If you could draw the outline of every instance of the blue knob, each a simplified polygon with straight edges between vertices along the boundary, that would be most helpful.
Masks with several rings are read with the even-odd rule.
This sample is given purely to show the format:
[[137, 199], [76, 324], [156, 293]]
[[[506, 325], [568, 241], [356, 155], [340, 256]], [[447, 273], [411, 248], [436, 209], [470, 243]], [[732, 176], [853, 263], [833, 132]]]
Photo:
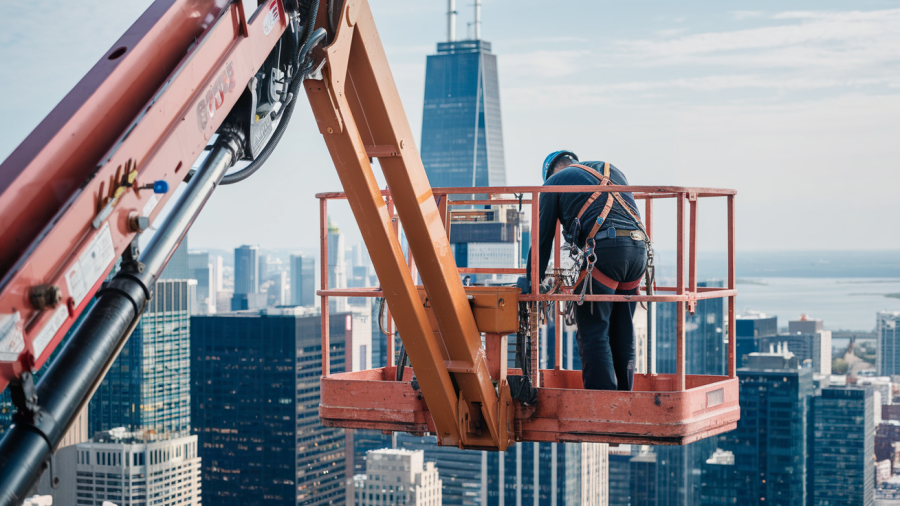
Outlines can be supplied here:
[[153, 183], [153, 189], [154, 193], [158, 194], [162, 194], [167, 193], [169, 189], [169, 185], [167, 181], [163, 180], [159, 180]]

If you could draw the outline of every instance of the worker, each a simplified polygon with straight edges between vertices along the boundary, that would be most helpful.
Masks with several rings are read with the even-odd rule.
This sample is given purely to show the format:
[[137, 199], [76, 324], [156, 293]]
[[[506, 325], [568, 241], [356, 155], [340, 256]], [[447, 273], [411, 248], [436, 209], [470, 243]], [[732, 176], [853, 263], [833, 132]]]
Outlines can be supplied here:
[[[590, 193], [541, 193], [539, 208], [539, 273], [543, 281], [550, 257], [558, 220], [561, 224], [566, 242], [583, 250], [584, 256], [578, 281], [575, 287], [575, 294], [635, 294], [647, 267], [647, 238], [632, 194], [627, 192], [615, 193], [610, 191]], [[574, 309], [584, 388], [598, 390], [632, 390], [635, 365], [635, 336], [632, 319], [636, 306], [636, 302], [588, 302], [581, 299]], [[544, 186], [565, 186], [628, 185], [625, 175], [615, 167], [605, 162], [579, 162], [574, 152], [562, 150], [549, 154], [543, 162]], [[526, 287], [531, 287], [531, 255], [529, 251]]]

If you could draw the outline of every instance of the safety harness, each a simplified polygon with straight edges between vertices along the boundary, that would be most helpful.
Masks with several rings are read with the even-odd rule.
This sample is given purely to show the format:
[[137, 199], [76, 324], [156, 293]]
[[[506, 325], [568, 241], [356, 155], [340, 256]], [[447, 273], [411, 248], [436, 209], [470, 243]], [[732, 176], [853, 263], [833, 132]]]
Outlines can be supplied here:
[[[597, 191], [591, 195], [582, 207], [574, 221], [574, 229], [570, 235], [569, 242], [574, 244], [581, 229], [581, 218], [595, 201], [604, 193], [609, 193], [613, 198], [607, 198], [605, 205], [588, 234], [584, 245], [581, 249], [586, 259], [586, 267], [580, 273], [572, 287], [577, 287], [588, 275], [605, 286], [613, 290], [632, 290], [638, 288], [646, 274], [648, 287], [652, 286], [653, 253], [649, 237], [643, 224], [638, 215], [621, 196], [619, 192], [611, 191]], [[617, 231], [609, 237], [629, 237], [634, 240], [642, 240], [647, 244], [648, 265], [647, 270], [637, 279], [633, 281], [623, 282], [613, 280], [594, 267], [597, 260], [596, 251], [596, 236], [611, 211], [614, 200], [620, 204], [634, 221], [640, 230], [627, 230]], [[585, 171], [599, 180], [599, 186], [615, 186], [610, 180], [610, 164], [605, 161], [603, 174], [590, 167], [580, 164], [569, 165]], [[576, 303], [582, 306], [588, 287], [591, 283], [584, 282], [581, 291], [581, 299]], [[580, 268], [581, 262], [576, 262], [576, 268]]]

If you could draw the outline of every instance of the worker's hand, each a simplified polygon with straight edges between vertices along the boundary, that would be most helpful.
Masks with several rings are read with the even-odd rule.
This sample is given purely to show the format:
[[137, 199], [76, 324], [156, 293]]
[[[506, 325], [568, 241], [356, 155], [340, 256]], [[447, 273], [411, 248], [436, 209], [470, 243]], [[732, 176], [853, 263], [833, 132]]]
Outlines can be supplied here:
[[531, 294], [531, 287], [526, 276], [520, 276], [517, 281], [516, 286], [521, 289], [521, 294]]
[[548, 293], [554, 290], [556, 286], [557, 281], [555, 276], [546, 276], [541, 283], [540, 288], [540, 293], [545, 294], [543, 293]]

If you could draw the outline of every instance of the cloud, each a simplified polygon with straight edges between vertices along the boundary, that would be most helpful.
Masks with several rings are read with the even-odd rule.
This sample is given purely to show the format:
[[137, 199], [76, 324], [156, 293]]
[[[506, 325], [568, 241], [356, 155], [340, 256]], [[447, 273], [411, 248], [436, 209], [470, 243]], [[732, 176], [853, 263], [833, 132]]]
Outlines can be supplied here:
[[709, 65], [799, 66], [823, 65], [827, 66], [870, 65], [881, 63], [896, 63], [900, 58], [900, 9], [866, 12], [786, 12], [774, 15], [770, 22], [783, 22], [777, 25], [730, 31], [698, 33], [672, 39], [621, 40], [616, 43], [609, 56], [618, 64], [641, 65], [682, 65], [686, 64]]

